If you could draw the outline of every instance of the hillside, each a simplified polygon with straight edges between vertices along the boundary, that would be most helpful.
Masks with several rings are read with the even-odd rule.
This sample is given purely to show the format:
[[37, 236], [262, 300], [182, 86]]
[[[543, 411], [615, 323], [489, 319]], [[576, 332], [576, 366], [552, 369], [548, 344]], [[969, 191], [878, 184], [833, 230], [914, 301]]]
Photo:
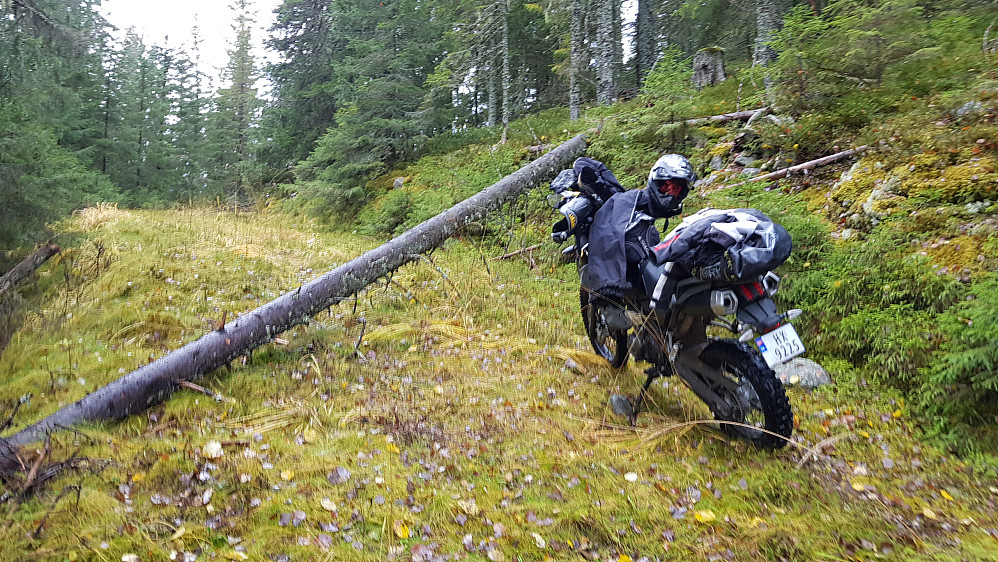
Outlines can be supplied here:
[[[795, 414], [793, 440], [778, 451], [759, 451], [720, 432], [706, 407], [675, 378], [656, 381], [638, 427], [625, 426], [606, 404], [611, 393], [634, 394], [645, 377], [640, 362], [615, 371], [591, 351], [580, 320], [578, 273], [549, 239], [553, 217], [543, 184], [465, 228], [446, 244], [237, 361], [123, 421], [63, 428], [41, 443], [0, 457], [4, 511], [1, 560], [662, 560], [978, 560], [995, 558], [998, 492], [998, 50], [993, 2], [983, 1], [644, 2], [632, 29], [613, 21], [619, 2], [573, 3], [489, 2], [282, 2], [266, 38], [273, 64], [252, 60], [251, 2], [239, 0], [231, 10], [237, 35], [216, 91], [197, 68], [198, 52], [149, 44], [134, 32], [117, 38], [99, 3], [19, 0], [0, 3], [0, 264], [4, 271], [46, 239], [64, 248], [15, 291], [0, 291], [0, 420], [7, 435], [342, 264], [490, 185], [580, 132], [589, 135], [587, 155], [605, 162], [629, 189], [644, 185], [649, 166], [664, 152], [688, 155], [701, 179], [686, 202], [685, 214], [707, 207], [752, 207], [780, 221], [794, 239], [794, 252], [781, 267], [780, 307], [804, 310], [794, 322], [812, 358], [832, 373], [832, 385], [787, 391]], [[754, 176], [851, 149], [858, 155], [772, 182], [745, 183]], [[723, 82], [694, 86], [690, 76], [705, 54], [727, 74]], [[749, 122], [691, 119], [759, 109]], [[270, 80], [269, 99], [258, 97], [257, 79]]]
[[[67, 462], [62, 473], [20, 504], [12, 503], [2, 558], [67, 559], [360, 559], [631, 559], [671, 557], [706, 559], [982, 559], [994, 549], [995, 469], [990, 455], [957, 458], [924, 439], [923, 423], [896, 389], [863, 384], [843, 362], [830, 364], [837, 383], [814, 392], [789, 391], [798, 422], [794, 443], [779, 452], [761, 452], [728, 440], [708, 423], [707, 409], [671, 379], [653, 386], [651, 405], [637, 429], [623, 427], [605, 404], [609, 392], [633, 392], [643, 377], [640, 364], [615, 372], [589, 351], [579, 320], [575, 266], [560, 264], [555, 244], [503, 261], [494, 257], [546, 240], [547, 221], [536, 191], [476, 232], [448, 245], [291, 334], [200, 383], [211, 396], [185, 388], [164, 404], [117, 424], [93, 425], [53, 435], [53, 460]], [[208, 331], [223, 315], [245, 312], [379, 243], [273, 209], [229, 210], [122, 211], [106, 207], [85, 211], [58, 227], [69, 250], [24, 291], [25, 322], [0, 360], [9, 377], [1, 398], [6, 405], [20, 401], [15, 428]], [[801, 233], [808, 193], [738, 191], [703, 193], [701, 204], [784, 206], [787, 225]], [[797, 284], [818, 259], [805, 240], [786, 277]], [[524, 207], [534, 210], [537, 221], [520, 221]]]

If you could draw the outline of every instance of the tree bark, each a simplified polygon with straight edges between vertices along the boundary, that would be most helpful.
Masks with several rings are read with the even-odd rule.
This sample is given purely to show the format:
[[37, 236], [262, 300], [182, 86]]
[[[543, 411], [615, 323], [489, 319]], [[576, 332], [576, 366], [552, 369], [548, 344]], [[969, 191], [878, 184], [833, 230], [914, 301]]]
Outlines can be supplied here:
[[652, 12], [652, 0], [637, 0], [637, 4], [635, 24], [635, 56], [634, 61], [636, 76], [636, 87], [641, 88], [644, 79], [653, 67], [658, 57], [657, 47], [658, 41], [658, 32]]
[[580, 134], [538, 159], [475, 195], [404, 233], [391, 241], [358, 257], [312, 281], [166, 355], [116, 380], [0, 442], [0, 461], [16, 447], [33, 442], [52, 430], [85, 421], [121, 419], [166, 399], [177, 387], [180, 380], [196, 380], [259, 346], [272, 341], [278, 334], [308, 321], [311, 316], [330, 307], [444, 242], [469, 223], [479, 220], [506, 200], [527, 190], [568, 165], [586, 149], [586, 137]]
[[512, 106], [511, 93], [512, 85], [511, 62], [511, 56], [509, 36], [509, 0], [500, 0], [500, 6], [502, 7], [501, 20], [502, 80], [502, 131], [501, 144], [505, 144], [507, 140], [508, 130], [511, 117]]
[[575, 121], [580, 118], [581, 95], [581, 78], [583, 53], [582, 12], [582, 0], [572, 0], [570, 20], [571, 37], [569, 98], [570, 120]]
[[738, 183], [727, 186], [723, 186], [722, 189], [741, 186], [753, 182], [774, 180], [783, 178], [792, 173], [811, 169], [836, 162], [843, 159], [859, 154], [869, 149], [869, 145], [864, 145], [856, 148], [840, 152], [814, 160], [773, 172], [755, 177]]
[[617, 0], [596, 0], [597, 30], [595, 59], [597, 78], [597, 102], [601, 105], [611, 105], [616, 89], [614, 81], [614, 47], [613, 43], [614, 29], [612, 2]]
[[[777, 52], [767, 43], [773, 39], [780, 25], [780, 15], [775, 0], [756, 0], [756, 35], [754, 45], [753, 64], [766, 67], [777, 59]], [[772, 80], [767, 69], [764, 76], [764, 85], [768, 99], [772, 101]]]
[[701, 90], [707, 86], [712, 86], [724, 81], [726, 77], [724, 69], [724, 50], [717, 47], [701, 49], [694, 54], [693, 61], [693, 65], [694, 73], [691, 79], [694, 86], [697, 90]]
[[15, 286], [28, 277], [39, 267], [52, 256], [61, 251], [61, 249], [58, 245], [50, 244], [45, 244], [28, 257], [2, 276], [0, 276], [0, 295], [2, 295], [8, 290]]

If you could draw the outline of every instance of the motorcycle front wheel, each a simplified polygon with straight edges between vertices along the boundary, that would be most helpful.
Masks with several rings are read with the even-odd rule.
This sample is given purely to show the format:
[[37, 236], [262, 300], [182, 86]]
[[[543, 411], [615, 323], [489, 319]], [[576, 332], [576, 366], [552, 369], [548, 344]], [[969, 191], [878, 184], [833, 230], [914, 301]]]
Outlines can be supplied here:
[[609, 327], [599, 307], [589, 302], [589, 295], [587, 289], [583, 287], [580, 291], [580, 309], [585, 329], [595, 352], [604, 358], [615, 368], [620, 368], [626, 363], [628, 352], [628, 338], [626, 330], [614, 330]]
[[706, 364], [721, 371], [724, 376], [740, 383], [735, 393], [723, 389], [720, 393], [724, 403], [710, 406], [717, 420], [731, 423], [722, 423], [722, 429], [730, 435], [750, 441], [758, 448], [775, 449], [785, 446], [793, 432], [793, 413], [784, 388], [772, 369], [767, 365], [760, 354], [747, 344], [729, 339], [720, 339], [710, 343], [699, 358]]

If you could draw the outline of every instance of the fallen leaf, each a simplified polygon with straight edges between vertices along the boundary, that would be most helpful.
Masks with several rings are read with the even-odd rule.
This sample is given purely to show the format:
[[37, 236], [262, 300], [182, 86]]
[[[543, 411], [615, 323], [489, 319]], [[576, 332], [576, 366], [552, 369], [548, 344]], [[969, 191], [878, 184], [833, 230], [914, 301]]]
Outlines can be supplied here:
[[637, 474], [633, 472], [629, 472], [624, 475], [625, 480], [629, 482], [636, 482], [638, 478]]
[[458, 507], [467, 514], [471, 516], [475, 516], [480, 513], [480, 509], [474, 501], [463, 500], [459, 500], [457, 503]]
[[285, 470], [280, 473], [281, 478], [285, 481], [290, 481], [294, 478], [295, 474], [294, 471], [289, 470]]
[[138, 472], [132, 476], [132, 482], [136, 482], [134, 483], [141, 482], [145, 477], [145, 473], [143, 472]]
[[950, 501], [955, 501], [953, 497], [948, 491], [944, 489], [940, 489], [940, 493], [942, 497]]
[[861, 492], [865, 491], [865, 486], [861, 483], [857, 481], [853, 481], [851, 484], [852, 488], [856, 491]]
[[218, 441], [213, 440], [206, 442], [202, 449], [202, 456], [209, 459], [216, 459], [222, 457], [224, 453], [221, 443]]
[[326, 510], [332, 512], [336, 512], [337, 508], [336, 504], [326, 497], [320, 501], [320, 505]]
[[351, 475], [350, 471], [343, 467], [338, 467], [327, 475], [327, 479], [331, 484], [336, 485], [344, 483], [348, 481]]
[[171, 536], [169, 540], [174, 541], [182, 537], [186, 532], [186, 530], [184, 526], [180, 526]]
[[531, 536], [534, 538], [536, 546], [541, 549], [543, 549], [546, 547], [546, 543], [545, 539], [536, 533], [531, 533]]
[[408, 526], [404, 522], [396, 520], [393, 525], [393, 530], [396, 536], [400, 539], [404, 540], [410, 538], [411, 532]]
[[701, 523], [710, 523], [716, 520], [716, 515], [710, 510], [704, 510], [696, 512], [695, 517], [696, 520]]
[[926, 518], [934, 520], [937, 519], [937, 515], [934, 511], [927, 507], [923, 508], [922, 513]]

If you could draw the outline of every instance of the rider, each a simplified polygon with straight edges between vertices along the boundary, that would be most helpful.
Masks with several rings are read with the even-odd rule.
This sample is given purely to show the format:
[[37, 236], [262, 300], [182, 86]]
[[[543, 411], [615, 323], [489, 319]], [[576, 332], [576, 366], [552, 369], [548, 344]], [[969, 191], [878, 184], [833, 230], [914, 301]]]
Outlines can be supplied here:
[[613, 195], [596, 213], [590, 231], [588, 272], [597, 297], [592, 301], [602, 308], [608, 327], [622, 330], [630, 327], [632, 323], [624, 316], [621, 302], [626, 291], [632, 288], [636, 270], [635, 265], [651, 253], [650, 249], [659, 243], [659, 232], [653, 227], [656, 219], [677, 216], [682, 212], [683, 201], [696, 180], [692, 165], [686, 157], [678, 154], [666, 154], [659, 158], [650, 170], [644, 189], [626, 191]]

